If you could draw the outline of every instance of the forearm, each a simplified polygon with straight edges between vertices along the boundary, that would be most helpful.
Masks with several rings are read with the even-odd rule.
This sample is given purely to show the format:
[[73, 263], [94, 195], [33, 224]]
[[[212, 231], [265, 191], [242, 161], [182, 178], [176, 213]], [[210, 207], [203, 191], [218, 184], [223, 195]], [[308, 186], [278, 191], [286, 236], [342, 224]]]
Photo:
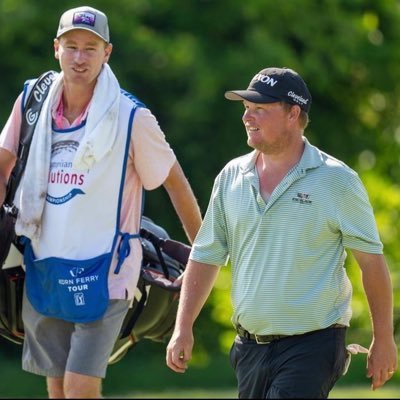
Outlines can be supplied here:
[[362, 279], [371, 314], [373, 333], [375, 338], [384, 338], [393, 335], [393, 307], [392, 286], [390, 276], [387, 268], [384, 263], [379, 263], [363, 269], [362, 274]]
[[206, 264], [203, 264], [190, 260], [185, 271], [184, 275], [176, 321], [176, 331], [183, 331], [188, 329], [192, 329], [193, 325], [212, 290], [214, 284], [219, 272], [219, 267]]
[[362, 280], [364, 289], [368, 302], [372, 320], [372, 325], [374, 337], [378, 339], [388, 338], [393, 335], [393, 303], [392, 286], [389, 271], [384, 256], [379, 254], [370, 254], [353, 250], [353, 253], [362, 271]]
[[166, 362], [169, 367], [176, 372], [183, 373], [186, 371], [188, 362], [192, 356], [192, 351], [194, 343], [193, 326], [213, 287], [219, 271], [219, 267], [189, 260], [184, 274], [174, 331], [167, 347]]
[[183, 171], [178, 162], [176, 162], [172, 168], [169, 175], [164, 184], [164, 186], [168, 193], [172, 203], [181, 221], [185, 232], [190, 242], [193, 243], [201, 224], [202, 220], [199, 206], [188, 181], [183, 172]]

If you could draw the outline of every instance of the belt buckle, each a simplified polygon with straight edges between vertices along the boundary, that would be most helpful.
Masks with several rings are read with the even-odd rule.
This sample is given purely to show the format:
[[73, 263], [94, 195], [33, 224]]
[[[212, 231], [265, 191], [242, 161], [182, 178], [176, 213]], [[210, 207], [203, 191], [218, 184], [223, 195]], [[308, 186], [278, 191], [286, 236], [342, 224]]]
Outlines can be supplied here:
[[263, 340], [260, 338], [261, 337], [255, 334], [254, 336], [255, 338], [256, 343], [259, 344], [267, 344], [271, 342], [273, 340]]

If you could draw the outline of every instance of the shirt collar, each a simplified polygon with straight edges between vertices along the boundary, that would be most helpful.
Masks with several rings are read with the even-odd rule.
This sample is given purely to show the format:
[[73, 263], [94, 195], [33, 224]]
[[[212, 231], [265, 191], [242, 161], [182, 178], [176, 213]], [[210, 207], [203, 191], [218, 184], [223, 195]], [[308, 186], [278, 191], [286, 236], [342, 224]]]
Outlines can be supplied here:
[[323, 164], [323, 159], [322, 152], [316, 147], [310, 144], [307, 138], [303, 137], [303, 140], [305, 144], [304, 150], [301, 158], [298, 164], [298, 168], [305, 170], [316, 168]]
[[64, 117], [63, 112], [63, 104], [62, 91], [56, 100], [53, 105], [51, 112], [53, 121], [57, 129], [67, 129], [71, 127], [79, 126], [87, 117], [91, 100], [86, 107], [78, 117], [71, 123]]

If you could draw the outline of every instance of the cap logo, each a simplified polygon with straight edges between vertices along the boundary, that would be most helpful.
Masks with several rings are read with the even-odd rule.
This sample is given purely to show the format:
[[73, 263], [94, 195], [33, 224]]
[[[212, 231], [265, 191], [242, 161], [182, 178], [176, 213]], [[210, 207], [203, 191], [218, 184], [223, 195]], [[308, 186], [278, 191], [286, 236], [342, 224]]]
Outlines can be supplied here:
[[272, 88], [278, 81], [272, 78], [267, 75], [261, 74], [259, 73], [254, 76], [253, 80], [259, 81], [266, 84], [271, 86]]
[[292, 91], [289, 91], [287, 95], [290, 97], [297, 103], [306, 105], [308, 103], [309, 99], [305, 99], [301, 96], [296, 94]]
[[74, 13], [73, 22], [71, 22], [75, 25], [76, 24], [81, 24], [88, 25], [94, 27], [95, 25], [95, 21], [96, 17], [93, 13], [85, 11], [86, 12], [76, 12]]

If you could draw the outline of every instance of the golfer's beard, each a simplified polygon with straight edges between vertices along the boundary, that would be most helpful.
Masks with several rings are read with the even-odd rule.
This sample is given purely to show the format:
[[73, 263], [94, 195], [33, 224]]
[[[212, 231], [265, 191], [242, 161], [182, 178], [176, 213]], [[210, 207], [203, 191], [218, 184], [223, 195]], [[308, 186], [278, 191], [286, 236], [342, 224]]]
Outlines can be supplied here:
[[254, 143], [250, 140], [248, 140], [248, 145], [256, 150], [257, 150], [264, 154], [269, 155], [277, 155], [283, 153], [287, 147], [287, 141], [285, 140], [280, 140], [276, 141], [273, 143], [260, 142]]

